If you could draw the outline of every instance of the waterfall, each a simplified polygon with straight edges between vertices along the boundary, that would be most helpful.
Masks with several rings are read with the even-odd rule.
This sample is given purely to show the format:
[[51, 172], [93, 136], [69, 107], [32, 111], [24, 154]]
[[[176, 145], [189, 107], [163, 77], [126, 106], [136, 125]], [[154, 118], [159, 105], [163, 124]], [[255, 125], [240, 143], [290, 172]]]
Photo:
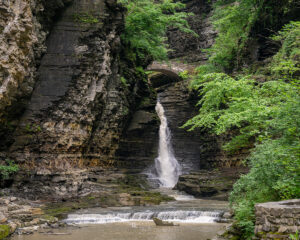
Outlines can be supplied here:
[[175, 186], [178, 180], [178, 178], [181, 173], [181, 168], [173, 153], [171, 142], [171, 135], [170, 131], [168, 127], [167, 118], [166, 118], [162, 104], [158, 101], [155, 108], [161, 122], [159, 132], [159, 145], [158, 156], [155, 160], [155, 166], [157, 174], [158, 179], [161, 187], [171, 188]]

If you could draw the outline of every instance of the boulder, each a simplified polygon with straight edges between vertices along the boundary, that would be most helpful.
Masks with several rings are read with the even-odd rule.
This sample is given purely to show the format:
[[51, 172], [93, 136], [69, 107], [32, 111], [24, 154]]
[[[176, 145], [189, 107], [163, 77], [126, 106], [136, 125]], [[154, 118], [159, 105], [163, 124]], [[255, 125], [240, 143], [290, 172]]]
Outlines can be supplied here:
[[179, 190], [200, 198], [203, 197], [212, 197], [216, 199], [223, 200], [228, 200], [228, 195], [231, 190], [233, 185], [238, 178], [243, 173], [247, 172], [247, 169], [243, 168], [226, 168], [228, 169], [216, 170], [204, 170], [194, 171], [189, 174], [181, 175], [177, 184], [175, 188]]
[[158, 218], [154, 217], [153, 220], [157, 227], [158, 226], [179, 226], [179, 224], [176, 224], [172, 222], [164, 221]]
[[1, 211], [0, 213], [0, 224], [2, 224], [6, 222], [7, 220], [7, 219], [3, 213]]

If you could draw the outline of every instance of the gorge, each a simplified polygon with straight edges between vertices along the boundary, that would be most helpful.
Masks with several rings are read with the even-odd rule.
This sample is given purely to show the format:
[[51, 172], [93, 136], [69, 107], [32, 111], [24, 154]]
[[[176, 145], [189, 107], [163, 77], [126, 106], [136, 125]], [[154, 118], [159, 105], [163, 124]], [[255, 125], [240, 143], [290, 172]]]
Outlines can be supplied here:
[[[297, 117], [299, 65], [298, 42], [299, 4], [295, 1], [226, 1], [184, 0], [180, 1], [120, 0], [0, 0], [0, 225], [0, 238], [14, 232], [22, 235], [11, 239], [58, 239], [58, 235], [67, 232], [63, 239], [96, 239], [100, 233], [107, 239], [184, 239], [188, 240], [213, 238], [219, 230], [224, 229], [234, 213], [237, 223], [226, 235], [246, 239], [254, 234], [255, 223], [254, 204], [258, 202], [297, 198], [299, 192], [297, 151], [298, 125]], [[157, 230], [151, 222], [152, 217], [179, 223], [178, 229]], [[280, 140], [283, 135], [288, 140], [264, 148], [259, 156], [255, 155], [262, 143]], [[245, 204], [242, 195], [253, 191], [254, 198]], [[296, 219], [283, 235], [295, 233]], [[231, 196], [232, 210], [228, 206], [228, 200], [234, 184], [241, 177]], [[247, 178], [249, 172], [260, 169], [265, 172]], [[155, 59], [165, 53], [168, 60]], [[66, 229], [57, 227], [66, 224], [74, 226]], [[263, 228], [265, 236], [272, 230]], [[142, 32], [136, 36], [135, 27]], [[256, 189], [262, 185], [262, 194]], [[258, 200], [261, 195], [269, 197]], [[21, 234], [36, 232], [27, 236]], [[183, 19], [187, 19], [188, 28]], [[283, 180], [277, 176], [286, 176]]]

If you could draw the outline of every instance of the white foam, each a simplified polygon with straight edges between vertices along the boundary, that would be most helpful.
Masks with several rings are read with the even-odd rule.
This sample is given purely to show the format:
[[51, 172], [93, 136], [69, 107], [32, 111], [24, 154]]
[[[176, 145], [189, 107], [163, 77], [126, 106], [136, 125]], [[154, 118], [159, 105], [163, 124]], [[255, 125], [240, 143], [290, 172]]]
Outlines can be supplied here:
[[118, 222], [141, 221], [152, 221], [153, 217], [156, 217], [162, 220], [169, 221], [188, 223], [212, 223], [220, 218], [221, 212], [213, 211], [187, 211], [181, 210], [179, 211], [170, 211], [154, 212], [150, 211], [130, 213], [119, 213], [115, 212], [102, 214], [69, 214], [65, 222], [71, 224], [71, 223], [76, 224], [101, 224]]
[[162, 104], [158, 101], [155, 108], [158, 115], [160, 119], [161, 125], [160, 123], [159, 138], [159, 147], [158, 156], [155, 160], [155, 166], [159, 181], [161, 187], [173, 188], [176, 184], [181, 173], [181, 168], [178, 162], [173, 153], [171, 142], [171, 135], [170, 131], [168, 127], [167, 120]]

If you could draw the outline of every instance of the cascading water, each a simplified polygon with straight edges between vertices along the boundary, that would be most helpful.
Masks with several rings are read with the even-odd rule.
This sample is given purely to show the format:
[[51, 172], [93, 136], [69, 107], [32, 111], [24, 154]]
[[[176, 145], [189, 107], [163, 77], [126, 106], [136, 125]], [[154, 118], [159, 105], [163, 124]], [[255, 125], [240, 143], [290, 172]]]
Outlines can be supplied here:
[[221, 219], [223, 212], [221, 211], [192, 211], [194, 210], [184, 211], [180, 210], [176, 211], [162, 211], [158, 212], [149, 210], [148, 211], [138, 212], [112, 212], [100, 214], [69, 214], [65, 222], [71, 224], [71, 223], [80, 224], [101, 224], [118, 222], [137, 221], [152, 221], [153, 218], [156, 217], [162, 220], [173, 221], [185, 223], [212, 223]]
[[159, 132], [159, 147], [158, 156], [155, 160], [155, 166], [157, 174], [158, 179], [160, 182], [160, 187], [172, 188], [177, 184], [178, 178], [181, 173], [181, 168], [178, 162], [173, 153], [171, 142], [171, 135], [170, 131], [168, 127], [167, 119], [165, 115], [164, 109], [161, 103], [158, 101], [155, 108], [161, 122]]

